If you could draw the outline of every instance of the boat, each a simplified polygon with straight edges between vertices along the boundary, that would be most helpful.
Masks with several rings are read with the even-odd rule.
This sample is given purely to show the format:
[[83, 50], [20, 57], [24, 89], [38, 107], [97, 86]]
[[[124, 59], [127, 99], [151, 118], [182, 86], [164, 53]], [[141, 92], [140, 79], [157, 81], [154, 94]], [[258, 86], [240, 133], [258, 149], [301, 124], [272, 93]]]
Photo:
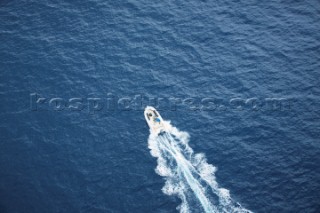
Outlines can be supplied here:
[[146, 121], [150, 129], [150, 132], [154, 134], [160, 134], [160, 133], [165, 131], [165, 123], [162, 118], [158, 111], [153, 107], [151, 106], [147, 106], [145, 109], [144, 114]]

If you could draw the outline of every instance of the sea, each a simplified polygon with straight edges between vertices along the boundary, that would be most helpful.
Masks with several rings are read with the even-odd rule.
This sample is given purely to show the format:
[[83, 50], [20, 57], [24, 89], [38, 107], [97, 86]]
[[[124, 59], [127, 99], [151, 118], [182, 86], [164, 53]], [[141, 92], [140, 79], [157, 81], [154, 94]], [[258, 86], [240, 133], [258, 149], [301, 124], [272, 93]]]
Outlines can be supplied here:
[[[112, 1], [104, 0], [42, 0], [0, 0], [0, 213], [197, 213], [203, 212], [320, 213], [320, 2], [316, 0], [303, 1], [211, 0], [161, 0], [150, 1], [124, 0]], [[172, 129], [159, 135], [152, 135], [143, 115], [145, 106], [154, 106]]]

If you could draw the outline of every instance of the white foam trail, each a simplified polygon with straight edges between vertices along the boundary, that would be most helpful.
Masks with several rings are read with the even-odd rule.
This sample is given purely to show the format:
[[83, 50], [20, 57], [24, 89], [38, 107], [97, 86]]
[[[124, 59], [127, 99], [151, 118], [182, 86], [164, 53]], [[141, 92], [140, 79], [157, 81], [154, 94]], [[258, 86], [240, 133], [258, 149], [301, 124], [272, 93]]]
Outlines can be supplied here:
[[180, 209], [180, 213], [199, 212], [211, 213], [220, 212], [232, 212], [247, 213], [251, 211], [245, 209], [239, 204], [234, 202], [231, 198], [228, 190], [218, 186], [215, 177], [216, 168], [212, 165], [208, 164], [204, 154], [194, 154], [192, 148], [188, 145], [189, 139], [188, 133], [180, 131], [174, 127], [168, 121], [164, 121], [167, 131], [158, 135], [150, 133], [148, 144], [152, 156], [156, 157], [158, 163], [156, 171], [161, 176], [165, 177], [166, 181], [165, 185], [162, 190], [165, 194], [172, 195], [177, 195], [182, 201], [181, 205], [176, 209]]

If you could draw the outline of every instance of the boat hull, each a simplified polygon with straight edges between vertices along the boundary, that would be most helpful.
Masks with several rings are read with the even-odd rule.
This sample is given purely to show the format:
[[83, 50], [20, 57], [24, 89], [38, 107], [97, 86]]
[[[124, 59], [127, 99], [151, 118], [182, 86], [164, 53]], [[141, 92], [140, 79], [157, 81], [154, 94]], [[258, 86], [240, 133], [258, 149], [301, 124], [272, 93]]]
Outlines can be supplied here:
[[158, 111], [153, 107], [149, 106], [148, 105], [145, 109], [144, 114], [146, 121], [150, 129], [150, 132], [154, 134], [158, 134], [164, 131], [165, 131], [165, 123], [162, 118]]

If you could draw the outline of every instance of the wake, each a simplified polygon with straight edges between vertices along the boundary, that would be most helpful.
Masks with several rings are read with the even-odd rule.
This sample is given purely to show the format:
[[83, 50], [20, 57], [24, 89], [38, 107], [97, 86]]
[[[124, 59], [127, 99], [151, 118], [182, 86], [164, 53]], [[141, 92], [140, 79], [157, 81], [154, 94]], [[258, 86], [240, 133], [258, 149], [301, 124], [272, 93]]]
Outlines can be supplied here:
[[178, 196], [182, 201], [181, 205], [176, 208], [181, 211], [179, 213], [200, 212], [210, 213], [231, 212], [247, 213], [252, 212], [245, 209], [239, 204], [234, 202], [231, 198], [228, 190], [218, 186], [215, 177], [216, 168], [214, 166], [207, 163], [204, 154], [194, 154], [192, 148], [188, 146], [189, 136], [187, 132], [181, 132], [167, 121], [163, 121], [167, 127], [165, 132], [163, 132], [158, 135], [151, 133], [148, 140], [148, 146], [150, 149], [151, 155], [157, 158], [157, 164], [156, 172], [165, 178], [166, 182], [162, 190], [165, 194]]

